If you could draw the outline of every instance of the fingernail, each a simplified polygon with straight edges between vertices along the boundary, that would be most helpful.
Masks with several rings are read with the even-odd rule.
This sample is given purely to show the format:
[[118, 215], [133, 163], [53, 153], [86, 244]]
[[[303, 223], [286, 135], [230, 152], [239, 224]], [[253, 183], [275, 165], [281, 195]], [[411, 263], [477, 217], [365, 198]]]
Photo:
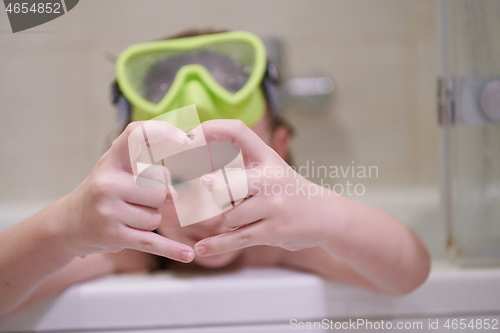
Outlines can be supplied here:
[[181, 259], [186, 262], [191, 262], [193, 260], [194, 256], [195, 255], [191, 252], [187, 251], [183, 251], [181, 255]]
[[187, 137], [185, 133], [181, 131], [178, 131], [176, 134], [178, 138], [179, 139], [181, 144], [183, 144], [187, 142]]
[[207, 252], [206, 247], [202, 245], [199, 245], [195, 247], [196, 253], [198, 255], [202, 255], [206, 253]]
[[211, 186], [213, 181], [215, 177], [215, 174], [206, 174], [201, 177], [200, 178], [200, 185], [209, 189], [210, 193], [211, 191]]

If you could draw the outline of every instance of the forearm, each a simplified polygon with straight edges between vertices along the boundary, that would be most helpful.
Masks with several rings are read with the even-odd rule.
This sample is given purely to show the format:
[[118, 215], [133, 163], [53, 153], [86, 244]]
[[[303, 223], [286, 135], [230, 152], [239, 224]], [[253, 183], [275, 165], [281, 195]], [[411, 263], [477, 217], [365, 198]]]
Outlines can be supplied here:
[[19, 306], [14, 309], [14, 313], [20, 311], [32, 305], [62, 292], [72, 285], [114, 273], [120, 270], [118, 263], [114, 258], [117, 254], [95, 254], [89, 255], [84, 258], [76, 258], [43, 281]]
[[362, 204], [341, 196], [335, 195], [321, 198], [326, 201], [324, 215], [325, 235], [321, 247], [335, 257], [343, 261], [355, 271], [360, 274], [362, 278], [372, 284], [374, 289], [384, 293], [393, 294], [402, 294], [410, 292], [424, 282], [428, 275], [430, 268], [430, 258], [427, 249], [414, 232], [394, 217], [376, 208]]
[[52, 297], [62, 292], [72, 285], [80, 283], [107, 275], [116, 273], [139, 272], [146, 272], [158, 268], [158, 262], [154, 256], [138, 251], [125, 249], [117, 253], [93, 254], [89, 255], [84, 258], [76, 258], [41, 282], [34, 289], [23, 301], [14, 308], [8, 311], [9, 316], [45, 299]]
[[74, 255], [63, 242], [63, 237], [56, 225], [66, 221], [64, 198], [55, 202], [40, 212], [5, 231], [0, 234], [0, 316], [5, 315], [20, 304], [45, 280], [52, 274], [67, 264], [73, 259]]
[[297, 251], [288, 251], [283, 255], [279, 264], [317, 274], [322, 277], [333, 281], [370, 290], [378, 292], [381, 291], [358, 272], [337, 257], [319, 247], [314, 247], [312, 248], [308, 248]]

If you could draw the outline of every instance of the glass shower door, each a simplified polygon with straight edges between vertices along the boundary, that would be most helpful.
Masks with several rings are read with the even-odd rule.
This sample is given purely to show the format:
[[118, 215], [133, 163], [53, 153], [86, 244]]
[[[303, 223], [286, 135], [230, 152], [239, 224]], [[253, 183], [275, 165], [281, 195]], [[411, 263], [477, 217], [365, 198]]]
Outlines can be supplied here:
[[439, 119], [441, 127], [443, 147], [443, 201], [448, 234], [447, 245], [455, 260], [464, 265], [500, 265], [500, 0], [441, 0], [440, 5], [442, 66], [443, 77], [439, 83]]

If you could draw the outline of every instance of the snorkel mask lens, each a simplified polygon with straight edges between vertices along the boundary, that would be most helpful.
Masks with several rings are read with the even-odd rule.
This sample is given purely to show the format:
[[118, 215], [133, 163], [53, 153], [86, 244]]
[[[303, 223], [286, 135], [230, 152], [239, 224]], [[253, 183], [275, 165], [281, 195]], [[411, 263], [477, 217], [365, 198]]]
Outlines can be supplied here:
[[[159, 103], [166, 94], [172, 85], [177, 74], [183, 67], [196, 65], [204, 67], [209, 73], [212, 78], [223, 88], [231, 93], [235, 93], [242, 89], [247, 82], [253, 69], [251, 64], [244, 67], [238, 61], [240, 57], [236, 52], [231, 55], [222, 54], [211, 50], [208, 47], [204, 50], [194, 51], [178, 54], [164, 59], [154, 64], [150, 69], [143, 81], [142, 88], [142, 96], [154, 104]], [[237, 50], [242, 51], [248, 45], [242, 44]]]
[[117, 62], [117, 80], [121, 90], [132, 106], [132, 120], [147, 120], [169, 111], [192, 104], [197, 106], [201, 121], [221, 118], [240, 119], [250, 126], [254, 124], [263, 116], [265, 108], [265, 98], [260, 86], [265, 72], [266, 58], [264, 45], [256, 36], [247, 32], [229, 32], [133, 45], [122, 53]]

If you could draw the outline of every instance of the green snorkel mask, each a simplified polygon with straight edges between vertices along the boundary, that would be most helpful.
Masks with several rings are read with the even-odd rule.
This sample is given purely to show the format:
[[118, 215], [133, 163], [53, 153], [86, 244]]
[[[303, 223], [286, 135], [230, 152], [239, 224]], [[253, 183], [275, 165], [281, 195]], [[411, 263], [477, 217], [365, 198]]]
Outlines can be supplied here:
[[221, 33], [138, 44], [129, 47], [119, 56], [116, 66], [118, 88], [128, 102], [131, 121], [148, 120], [173, 110], [192, 104], [196, 105], [201, 122], [212, 119], [241, 119], [247, 126], [252, 126], [262, 118], [265, 112], [266, 100], [261, 86], [266, 70], [267, 62], [265, 48], [261, 40], [253, 34], [246, 32], [226, 32]]

